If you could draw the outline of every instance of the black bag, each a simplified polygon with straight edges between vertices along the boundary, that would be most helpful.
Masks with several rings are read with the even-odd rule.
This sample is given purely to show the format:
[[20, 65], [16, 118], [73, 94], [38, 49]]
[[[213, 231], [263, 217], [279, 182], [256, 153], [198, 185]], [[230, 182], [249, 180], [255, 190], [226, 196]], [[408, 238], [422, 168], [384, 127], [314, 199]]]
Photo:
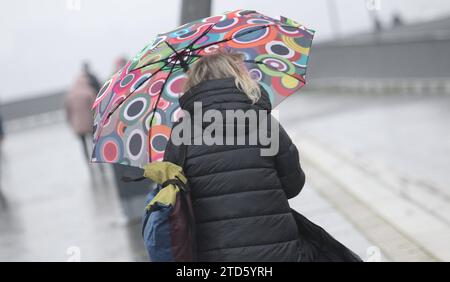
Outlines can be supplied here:
[[322, 228], [310, 221], [305, 217], [291, 208], [291, 211], [296, 221], [299, 234], [300, 248], [300, 262], [362, 262], [361, 258], [335, 239]]

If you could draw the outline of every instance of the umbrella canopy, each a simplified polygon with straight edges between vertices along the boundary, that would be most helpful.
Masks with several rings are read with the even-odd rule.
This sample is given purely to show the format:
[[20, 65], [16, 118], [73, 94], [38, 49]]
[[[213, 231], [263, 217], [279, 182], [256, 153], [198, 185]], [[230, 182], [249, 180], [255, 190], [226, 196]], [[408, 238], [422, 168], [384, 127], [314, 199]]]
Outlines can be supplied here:
[[182, 116], [182, 111], [179, 106], [178, 99], [181, 94], [186, 77], [185, 72], [189, 66], [201, 57], [216, 52], [218, 48], [244, 54], [247, 67], [252, 77], [268, 92], [273, 108], [285, 98], [300, 89], [304, 84], [309, 52], [314, 32], [291, 20], [283, 17], [277, 20], [253, 11], [245, 10], [238, 10], [196, 21], [179, 27], [173, 31], [159, 35], [104, 84], [93, 105], [94, 113], [94, 147], [92, 162], [118, 163], [142, 168], [149, 162], [163, 159], [166, 145], [170, 135], [172, 124]]

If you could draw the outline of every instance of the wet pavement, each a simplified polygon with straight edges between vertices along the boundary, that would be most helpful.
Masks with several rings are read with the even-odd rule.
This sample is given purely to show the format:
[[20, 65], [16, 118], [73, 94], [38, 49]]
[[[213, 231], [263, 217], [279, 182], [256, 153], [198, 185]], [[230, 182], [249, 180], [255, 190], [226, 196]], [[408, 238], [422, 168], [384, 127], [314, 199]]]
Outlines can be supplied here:
[[368, 94], [351, 94], [314, 92], [292, 97], [289, 102], [297, 104], [296, 109], [289, 104], [281, 104], [281, 119], [291, 135], [295, 138], [301, 154], [307, 162], [306, 170], [311, 185], [358, 229], [368, 239], [393, 261], [421, 261], [450, 260], [450, 245], [448, 241], [450, 234], [450, 174], [450, 162], [448, 158], [450, 151], [450, 133], [448, 126], [450, 119], [450, 96], [446, 95]]
[[[280, 108], [281, 116], [281, 121], [287, 124], [287, 128], [301, 135], [314, 137], [319, 140], [355, 154], [371, 162], [380, 163], [408, 179], [421, 182], [428, 187], [446, 195], [450, 195], [450, 158], [450, 132], [449, 128], [450, 118], [450, 95], [428, 95], [376, 94], [372, 95], [310, 92], [290, 98], [288, 103], [283, 103]], [[297, 104], [295, 108], [290, 104]]]
[[[22, 132], [16, 131], [8, 135], [2, 147], [1, 187], [0, 200], [0, 261], [146, 261], [146, 255], [141, 241], [139, 223], [125, 220], [111, 171], [108, 166], [104, 177], [97, 168], [89, 168], [82, 156], [81, 146], [63, 121], [53, 125], [37, 126]], [[448, 187], [450, 183], [448, 154], [450, 149], [450, 134], [448, 129], [450, 97], [398, 96], [337, 95], [322, 93], [308, 93], [291, 99], [281, 105], [281, 121], [292, 135], [311, 136], [325, 142], [332, 143], [346, 151], [354, 153], [369, 162], [380, 163], [406, 177], [425, 183], [443, 195], [449, 195]], [[300, 196], [290, 202], [292, 206], [323, 227], [330, 233], [364, 258], [368, 255], [373, 242], [343, 213], [337, 209], [332, 201], [316, 191], [309, 181]]]
[[[82, 157], [80, 145], [64, 122], [60, 122], [54, 125], [48, 125], [10, 134], [3, 145], [2, 199], [0, 218], [0, 261], [146, 261], [147, 257], [140, 236], [140, 225], [138, 221], [128, 222], [124, 216], [112, 175], [112, 170], [107, 168], [105, 177], [95, 165], [88, 166]], [[369, 243], [356, 230], [310, 187], [306, 185], [301, 196], [291, 201], [291, 205], [314, 221], [320, 224], [344, 242], [349, 244], [355, 251], [364, 256]]]
[[55, 125], [40, 127], [22, 132], [17, 132], [8, 136], [3, 147], [2, 168], [2, 193], [4, 201], [1, 206], [0, 221], [0, 261], [64, 261], [79, 258], [84, 261], [115, 261], [144, 260], [146, 255], [142, 251], [141, 243], [136, 237], [139, 224], [131, 224], [124, 220], [114, 184], [110, 172], [104, 178], [98, 169], [91, 171], [82, 156], [81, 146], [63, 122]]

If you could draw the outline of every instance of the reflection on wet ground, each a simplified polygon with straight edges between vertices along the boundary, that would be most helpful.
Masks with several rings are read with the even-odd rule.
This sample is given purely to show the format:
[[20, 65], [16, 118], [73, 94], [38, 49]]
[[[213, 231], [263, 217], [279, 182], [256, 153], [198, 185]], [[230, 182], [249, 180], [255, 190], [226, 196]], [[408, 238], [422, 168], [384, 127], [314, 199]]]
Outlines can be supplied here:
[[3, 149], [2, 193], [0, 199], [1, 206], [0, 223], [0, 261], [29, 261], [65, 261], [70, 259], [73, 248], [78, 250], [82, 261], [138, 261], [147, 260], [140, 238], [140, 226], [138, 221], [125, 221], [111, 172], [107, 166], [107, 175], [103, 178], [97, 166], [84, 163], [78, 142], [64, 123], [54, 125], [11, 134], [6, 138]]

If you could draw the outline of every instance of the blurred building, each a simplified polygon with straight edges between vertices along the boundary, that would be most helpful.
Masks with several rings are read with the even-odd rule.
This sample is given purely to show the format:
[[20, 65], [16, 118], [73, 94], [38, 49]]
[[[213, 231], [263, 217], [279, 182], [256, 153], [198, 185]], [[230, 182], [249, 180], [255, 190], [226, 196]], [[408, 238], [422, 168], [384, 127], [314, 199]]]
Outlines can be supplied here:
[[430, 84], [440, 87], [448, 83], [447, 79], [450, 75], [450, 57], [448, 51], [450, 47], [450, 17], [428, 22], [405, 25], [397, 25], [381, 31], [347, 36], [334, 40], [316, 44], [312, 48], [309, 72], [309, 77], [315, 86], [326, 85], [355, 84], [355, 85], [372, 83], [377, 85], [388, 84], [413, 84], [417, 85]]

